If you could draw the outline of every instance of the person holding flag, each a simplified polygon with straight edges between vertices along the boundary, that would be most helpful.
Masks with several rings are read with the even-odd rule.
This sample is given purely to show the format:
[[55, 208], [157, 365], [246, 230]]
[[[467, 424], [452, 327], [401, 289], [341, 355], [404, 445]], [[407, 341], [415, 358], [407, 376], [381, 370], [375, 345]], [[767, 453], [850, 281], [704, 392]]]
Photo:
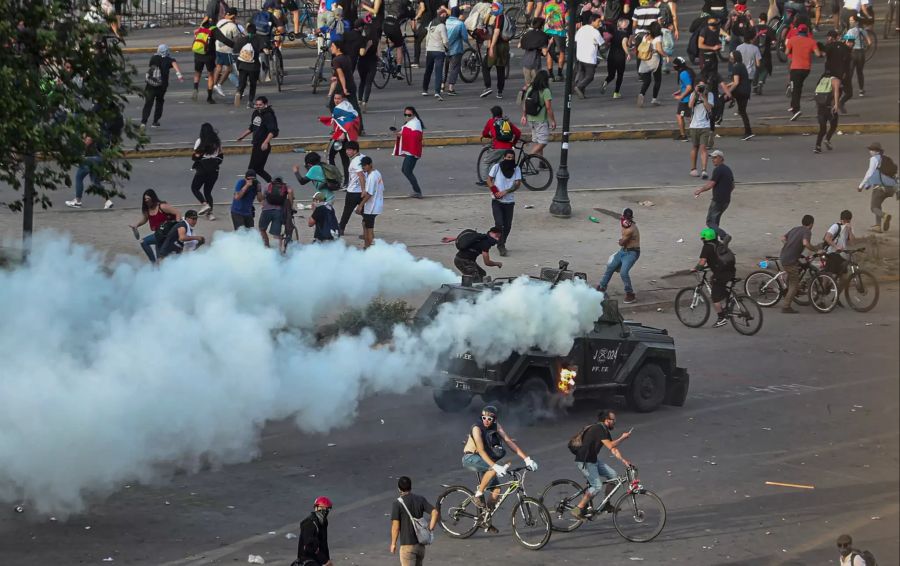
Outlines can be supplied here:
[[334, 105], [330, 116], [320, 116], [319, 121], [323, 124], [332, 128], [331, 140], [328, 152], [328, 164], [335, 165], [335, 155], [340, 154], [342, 163], [343, 175], [345, 182], [349, 177], [349, 167], [350, 159], [346, 152], [345, 144], [349, 141], [357, 141], [359, 136], [360, 124], [359, 114], [350, 102], [339, 92], [335, 92], [333, 96]]
[[407, 105], [404, 109], [405, 123], [398, 132], [395, 127], [391, 127], [396, 137], [393, 152], [393, 156], [403, 157], [402, 172], [412, 186], [413, 191], [409, 196], [413, 198], [423, 198], [422, 192], [414, 172], [415, 167], [422, 154], [424, 124], [421, 120], [415, 108]]

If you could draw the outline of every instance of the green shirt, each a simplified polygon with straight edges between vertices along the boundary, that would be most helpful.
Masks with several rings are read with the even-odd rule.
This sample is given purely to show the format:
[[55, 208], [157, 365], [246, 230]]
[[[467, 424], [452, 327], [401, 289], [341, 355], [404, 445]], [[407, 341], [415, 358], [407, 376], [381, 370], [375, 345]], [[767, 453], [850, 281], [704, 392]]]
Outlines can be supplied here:
[[[526, 115], [527, 120], [531, 122], [547, 122], [547, 114], [546, 105], [548, 101], [552, 100], [552, 94], [550, 88], [546, 88], [540, 93], [541, 105], [539, 112], [535, 115]], [[525, 98], [526, 101], [532, 89], [530, 88], [526, 91]]]

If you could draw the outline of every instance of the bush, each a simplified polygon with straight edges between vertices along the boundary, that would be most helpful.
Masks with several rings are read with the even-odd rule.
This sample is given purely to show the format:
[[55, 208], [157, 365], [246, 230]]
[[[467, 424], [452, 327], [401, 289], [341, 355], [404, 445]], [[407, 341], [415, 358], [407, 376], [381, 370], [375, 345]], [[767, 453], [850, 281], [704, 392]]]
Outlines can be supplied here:
[[336, 321], [337, 333], [356, 335], [360, 333], [363, 328], [370, 328], [375, 334], [378, 341], [388, 341], [392, 336], [392, 331], [395, 324], [407, 324], [414, 309], [403, 300], [387, 301], [377, 298], [363, 309], [354, 309], [341, 314]]

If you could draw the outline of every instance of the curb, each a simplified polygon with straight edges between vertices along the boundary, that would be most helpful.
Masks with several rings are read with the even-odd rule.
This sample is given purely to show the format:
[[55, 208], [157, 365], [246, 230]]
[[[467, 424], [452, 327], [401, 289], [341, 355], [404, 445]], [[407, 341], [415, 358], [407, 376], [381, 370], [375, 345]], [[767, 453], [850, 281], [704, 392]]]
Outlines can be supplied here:
[[[672, 129], [652, 129], [650, 130], [599, 130], [570, 132], [569, 142], [663, 139], [674, 139], [679, 131]], [[123, 156], [130, 159], [179, 157], [191, 157], [193, 147], [184, 146], [168, 148], [151, 148], [139, 150], [130, 150], [123, 152]], [[757, 126], [754, 130], [757, 136], [774, 136], [815, 134], [818, 130], [818, 126], [813, 124], [779, 125]], [[287, 153], [299, 149], [303, 151], [323, 151], [328, 147], [328, 138], [323, 136], [312, 141], [304, 141], [275, 144], [271, 146], [271, 153]], [[900, 133], [900, 123], [851, 123], [842, 125], [845, 130], [851, 131], [855, 134], [873, 134]], [[483, 145], [483, 138], [475, 134], [462, 136], [429, 137], [424, 140], [424, 145], [429, 147], [440, 146]], [[360, 149], [392, 149], [394, 145], [394, 137], [388, 138], [359, 139]], [[252, 149], [249, 145], [232, 145], [223, 147], [224, 155], [235, 155], [250, 154]], [[723, 136], [740, 138], [743, 134], [743, 127], [736, 126], [717, 128], [716, 132]], [[561, 142], [562, 133], [556, 133], [551, 136], [551, 142]]]
[[[140, 54], [155, 54], [157, 50], [157, 47], [123, 47], [121, 50], [123, 54], [129, 55]], [[282, 44], [282, 49], [295, 49], [304, 48], [314, 50], [311, 48], [307, 48], [299, 39], [292, 42], [287, 42]], [[190, 45], [170, 46], [169, 47], [170, 52], [180, 53], [191, 52], [193, 51]]]

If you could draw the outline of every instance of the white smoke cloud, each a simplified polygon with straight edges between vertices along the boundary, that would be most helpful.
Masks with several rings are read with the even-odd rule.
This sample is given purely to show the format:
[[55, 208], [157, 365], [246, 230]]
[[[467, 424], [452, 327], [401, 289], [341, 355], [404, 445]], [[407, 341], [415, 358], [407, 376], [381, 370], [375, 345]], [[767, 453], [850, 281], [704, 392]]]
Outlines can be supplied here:
[[600, 312], [600, 294], [581, 283], [561, 283], [555, 289], [520, 278], [497, 293], [485, 293], [474, 303], [444, 304], [433, 323], [417, 333], [399, 326], [391, 347], [377, 347], [372, 333], [341, 337], [317, 347], [309, 332], [323, 316], [364, 305], [377, 296], [394, 298], [432, 289], [459, 278], [435, 262], [413, 258], [403, 246], [380, 243], [365, 252], [339, 244], [303, 246], [286, 258], [264, 249], [254, 234], [226, 234], [207, 249], [164, 262], [159, 269], [119, 262], [108, 272], [101, 254], [63, 239], [38, 239], [27, 268], [0, 273], [0, 310], [6, 317], [0, 333], [0, 400], [0, 500], [26, 500], [37, 512], [61, 515], [81, 511], [91, 499], [107, 495], [126, 482], [159, 480], [179, 468], [194, 471], [206, 463], [218, 465], [247, 461], [256, 456], [259, 433], [267, 420], [293, 417], [301, 431], [324, 431], [345, 424], [355, 413], [359, 400], [375, 392], [405, 392], [431, 373], [443, 355], [470, 351], [483, 361], [501, 361], [514, 350], [536, 345], [560, 353], [568, 352], [574, 336], [590, 328]]

